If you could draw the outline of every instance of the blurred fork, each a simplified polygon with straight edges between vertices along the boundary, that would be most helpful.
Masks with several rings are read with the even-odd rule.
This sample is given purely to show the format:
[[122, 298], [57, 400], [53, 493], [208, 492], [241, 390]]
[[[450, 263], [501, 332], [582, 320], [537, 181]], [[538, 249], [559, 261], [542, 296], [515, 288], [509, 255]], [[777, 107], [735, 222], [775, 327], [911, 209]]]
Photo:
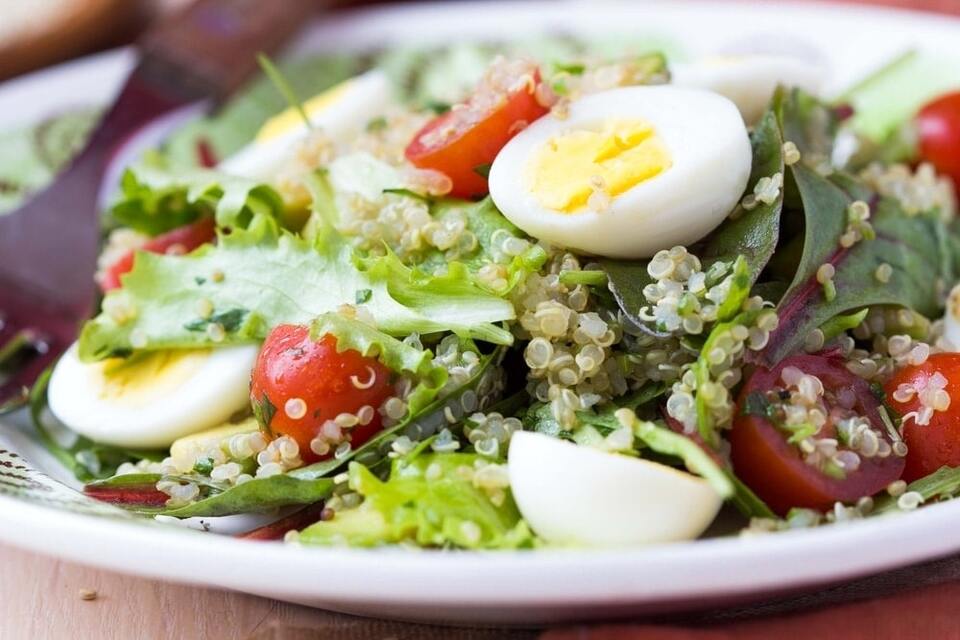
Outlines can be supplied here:
[[92, 313], [97, 294], [93, 279], [100, 236], [97, 201], [100, 184], [113, 153], [135, 133], [162, 116], [202, 101], [213, 106], [235, 89], [256, 70], [256, 53], [276, 49], [305, 24], [318, 3], [314, 0], [200, 0], [181, 13], [150, 31], [138, 44], [140, 59], [111, 108], [107, 111], [84, 148], [53, 184], [16, 211], [0, 218], [0, 415], [24, 404], [30, 384], [76, 339], [81, 323]]

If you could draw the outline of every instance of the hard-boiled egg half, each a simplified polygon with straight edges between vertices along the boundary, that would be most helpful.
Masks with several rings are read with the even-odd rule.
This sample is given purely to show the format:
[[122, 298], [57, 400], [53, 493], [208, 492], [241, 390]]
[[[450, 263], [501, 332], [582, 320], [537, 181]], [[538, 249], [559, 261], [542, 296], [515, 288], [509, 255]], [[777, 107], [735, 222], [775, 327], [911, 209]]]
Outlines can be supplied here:
[[213, 349], [146, 352], [123, 359], [112, 359], [93, 364], [80, 362], [75, 345], [61, 357], [51, 377], [48, 389], [49, 408], [58, 419], [71, 429], [98, 442], [133, 448], [156, 448], [168, 446], [180, 437], [223, 424], [235, 413], [249, 405], [249, 377], [259, 350], [258, 345], [242, 345]]
[[518, 432], [512, 436], [509, 450], [508, 467], [511, 491], [522, 515], [534, 531], [546, 541], [560, 545], [611, 547], [647, 544], [693, 539], [703, 533], [717, 515], [723, 500], [708, 482], [698, 477], [661, 464], [574, 444], [548, 435], [530, 432]]
[[[392, 89], [389, 79], [382, 71], [374, 70], [346, 81], [306, 101], [303, 106], [313, 128], [319, 130], [336, 142], [344, 141], [360, 132], [376, 117], [382, 113], [392, 97]], [[268, 179], [274, 177], [283, 164], [294, 152], [296, 143], [310, 132], [298, 110], [290, 108], [266, 122], [252, 143], [220, 164], [218, 168], [224, 172], [254, 179]]]
[[513, 138], [496, 157], [489, 174], [490, 193], [496, 205], [508, 219], [529, 234], [550, 243], [596, 255], [623, 258], [651, 257], [659, 250], [677, 245], [688, 245], [703, 237], [728, 215], [744, 191], [751, 169], [751, 148], [746, 128], [736, 106], [721, 95], [703, 90], [665, 86], [633, 86], [591, 94], [572, 103], [565, 118], [548, 115], [536, 121]]
[[753, 54], [738, 56], [718, 56], [708, 57], [692, 63], [679, 63], [671, 65], [671, 78], [674, 85], [708, 89], [731, 99], [740, 111], [746, 123], [753, 124], [758, 121], [766, 109], [778, 85], [801, 88], [809, 93], [818, 93], [824, 72], [819, 66], [801, 58], [784, 55], [762, 54]]

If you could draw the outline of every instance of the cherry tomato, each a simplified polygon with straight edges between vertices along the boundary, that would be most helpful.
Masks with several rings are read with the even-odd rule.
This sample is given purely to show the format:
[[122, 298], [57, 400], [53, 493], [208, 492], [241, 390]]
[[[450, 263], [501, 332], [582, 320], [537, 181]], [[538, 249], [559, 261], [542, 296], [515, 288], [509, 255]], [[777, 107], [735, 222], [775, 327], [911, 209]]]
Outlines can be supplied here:
[[930, 474], [944, 466], [960, 466], [960, 353], [941, 353], [932, 355], [922, 364], [903, 368], [888, 382], [885, 388], [889, 405], [903, 416], [922, 409], [919, 393], [906, 402], [897, 401], [897, 390], [902, 385], [908, 385], [916, 389], [923, 389], [934, 374], [939, 373], [947, 380], [944, 390], [955, 402], [951, 402], [946, 411], [935, 411], [928, 424], [920, 425], [912, 418], [905, 419], [902, 427], [903, 437], [908, 449], [903, 479], [909, 482]]
[[536, 95], [541, 76], [535, 65], [518, 61], [502, 65], [488, 74], [475, 93], [465, 104], [458, 105], [427, 123], [416, 135], [405, 151], [406, 158], [418, 168], [438, 171], [449, 177], [452, 182], [451, 196], [465, 198], [481, 197], [488, 192], [486, 172], [498, 153], [513, 136], [532, 122], [547, 113], [548, 108], [538, 102]]
[[[351, 349], [338, 352], [336, 339], [329, 334], [316, 341], [310, 338], [308, 327], [297, 325], [280, 325], [269, 334], [260, 352], [252, 374], [251, 397], [255, 407], [270, 405], [272, 414], [261, 411], [261, 417], [269, 419], [269, 424], [262, 425], [274, 438], [284, 434], [297, 441], [303, 461], [310, 462], [331, 456], [339, 443], [348, 439], [354, 447], [361, 446], [381, 429], [381, 416], [376, 410], [392, 393], [391, 372], [375, 358], [366, 357]], [[330, 450], [319, 454], [311, 449], [311, 443], [319, 434], [327, 421], [333, 421], [340, 414], [358, 415], [366, 405], [373, 409], [369, 422], [339, 429], [343, 436], [327, 438]]]
[[960, 92], [954, 92], [942, 96], [926, 104], [919, 112], [916, 119], [919, 138], [919, 150], [922, 159], [933, 164], [939, 173], [950, 176], [959, 190], [960, 188]]
[[[169, 253], [187, 253], [206, 243], [211, 242], [215, 237], [215, 224], [213, 218], [205, 217], [193, 223], [172, 230], [152, 238], [143, 245], [140, 250], [158, 254]], [[132, 270], [135, 255], [135, 251], [129, 251], [107, 268], [100, 284], [101, 288], [104, 292], [121, 287], [120, 277]]]
[[[892, 453], [885, 457], [861, 457], [859, 468], [847, 471], [842, 478], [829, 475], [806, 462], [798, 446], [788, 442], [789, 435], [764, 416], [744, 413], [753, 393], [768, 398], [782, 388], [781, 373], [785, 367], [792, 366], [821, 379], [828, 411], [837, 407], [837, 393], [849, 394], [846, 401], [851, 411], [868, 419], [875, 431], [891, 444], [878, 410], [881, 406], [866, 381], [849, 372], [839, 358], [822, 355], [803, 355], [790, 356], [771, 370], [757, 369], [744, 386], [739, 399], [737, 416], [730, 434], [732, 460], [735, 473], [777, 513], [783, 515], [793, 507], [802, 507], [824, 510], [831, 508], [835, 502], [852, 502], [863, 496], [875, 494], [900, 477], [904, 467], [904, 459]], [[816, 437], [836, 437], [835, 426], [829, 418]]]

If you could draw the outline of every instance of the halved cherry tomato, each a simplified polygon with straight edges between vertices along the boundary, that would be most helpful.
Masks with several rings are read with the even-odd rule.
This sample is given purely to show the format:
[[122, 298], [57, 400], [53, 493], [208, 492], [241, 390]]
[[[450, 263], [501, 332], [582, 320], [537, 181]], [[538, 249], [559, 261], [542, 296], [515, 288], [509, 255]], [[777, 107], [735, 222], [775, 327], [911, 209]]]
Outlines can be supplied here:
[[538, 69], [534, 64], [514, 60], [490, 71], [473, 96], [464, 104], [458, 105], [427, 123], [416, 135], [405, 151], [406, 158], [417, 167], [441, 172], [452, 180], [451, 196], [465, 198], [481, 197], [488, 192], [486, 172], [498, 153], [511, 138], [532, 122], [547, 113], [548, 109], [538, 101], [536, 95], [541, 79]]
[[945, 392], [954, 400], [946, 411], [935, 411], [928, 424], [921, 425], [911, 418], [904, 421], [902, 429], [903, 437], [908, 449], [903, 479], [909, 482], [930, 474], [944, 466], [960, 466], [960, 353], [941, 353], [932, 355], [921, 365], [909, 366], [898, 371], [885, 387], [890, 406], [904, 416], [912, 412], [921, 410], [921, 401], [917, 393], [908, 402], [898, 402], [894, 395], [900, 385], [909, 385], [916, 389], [923, 389], [934, 374], [939, 373], [946, 378]]
[[960, 92], [954, 92], [942, 96], [926, 104], [918, 113], [916, 120], [919, 137], [919, 150], [922, 159], [932, 163], [939, 173], [950, 176], [960, 191]]
[[[261, 425], [273, 436], [287, 435], [297, 441], [303, 461], [311, 462], [331, 456], [339, 443], [348, 439], [353, 447], [361, 446], [381, 429], [381, 416], [376, 410], [392, 393], [391, 372], [375, 358], [366, 357], [354, 350], [337, 351], [337, 340], [329, 334], [316, 341], [311, 338], [309, 328], [301, 325], [280, 325], [269, 334], [260, 352], [252, 374], [251, 397], [255, 407], [272, 406], [269, 412], [260, 411], [260, 415], [269, 419], [269, 424]], [[368, 423], [340, 427], [340, 437], [323, 438], [330, 443], [329, 450], [320, 454], [311, 449], [311, 443], [320, 433], [326, 422], [335, 420], [340, 413], [358, 415], [365, 405], [374, 409]]]
[[[788, 442], [789, 436], [764, 417], [743, 413], [751, 394], [766, 394], [782, 387], [781, 373], [785, 367], [792, 366], [820, 379], [825, 389], [824, 397], [830, 410], [836, 393], [846, 389], [852, 391], [853, 411], [869, 420], [874, 429], [890, 442], [878, 410], [881, 405], [872, 393], [868, 383], [847, 370], [840, 358], [803, 354], [787, 358], [771, 370], [758, 368], [743, 387], [738, 404], [738, 414], [730, 433], [731, 455], [735, 473], [777, 513], [783, 515], [793, 507], [802, 507], [824, 510], [831, 508], [835, 502], [852, 502], [863, 496], [875, 494], [900, 477], [904, 467], [904, 459], [893, 454], [883, 457], [862, 457], [858, 469], [846, 472], [843, 478], [833, 477], [804, 461], [798, 446]], [[836, 434], [835, 426], [828, 420], [817, 437], [830, 437]]]
[[[187, 253], [206, 243], [211, 242], [215, 236], [215, 224], [212, 218], [204, 217], [191, 224], [180, 227], [150, 239], [139, 250], [160, 254], [167, 253]], [[121, 287], [120, 277], [132, 270], [135, 255], [135, 251], [129, 251], [107, 268], [100, 284], [102, 290], [106, 292]]]

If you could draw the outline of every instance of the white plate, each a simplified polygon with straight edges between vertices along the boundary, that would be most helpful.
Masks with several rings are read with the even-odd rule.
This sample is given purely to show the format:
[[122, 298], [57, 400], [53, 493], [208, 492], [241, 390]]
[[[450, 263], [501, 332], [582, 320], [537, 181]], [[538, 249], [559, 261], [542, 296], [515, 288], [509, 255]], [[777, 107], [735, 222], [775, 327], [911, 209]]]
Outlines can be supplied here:
[[[747, 539], [716, 539], [630, 550], [508, 553], [456, 553], [322, 549], [249, 542], [113, 517], [98, 517], [70, 491], [44, 476], [22, 469], [24, 459], [54, 478], [68, 480], [25, 430], [7, 427], [0, 444], [22, 454], [23, 459], [0, 455], [0, 476], [19, 475], [17, 481], [44, 495], [43, 504], [6, 497], [0, 483], [0, 540], [83, 563], [145, 576], [234, 589], [315, 606], [376, 616], [436, 621], [534, 623], [645, 614], [707, 607], [803, 590], [960, 551], [960, 501], [937, 504], [908, 515]], [[960, 55], [960, 22], [937, 16], [826, 5], [695, 2], [605, 3], [522, 2], [493, 4], [455, 3], [377, 9], [337, 18], [316, 26], [295, 46], [300, 49], [362, 49], [385, 43], [437, 42], [470, 38], [525, 36], [543, 29], [591, 34], [623, 33], [627, 24], [640, 33], [673, 41], [688, 55], [736, 49], [798, 47], [825, 60], [832, 70], [829, 87], [836, 89], [912, 45]], [[77, 103], [101, 102], [111, 96], [132, 60], [129, 51], [107, 54], [21, 79], [0, 88], [0, 127], [24, 123]]]

